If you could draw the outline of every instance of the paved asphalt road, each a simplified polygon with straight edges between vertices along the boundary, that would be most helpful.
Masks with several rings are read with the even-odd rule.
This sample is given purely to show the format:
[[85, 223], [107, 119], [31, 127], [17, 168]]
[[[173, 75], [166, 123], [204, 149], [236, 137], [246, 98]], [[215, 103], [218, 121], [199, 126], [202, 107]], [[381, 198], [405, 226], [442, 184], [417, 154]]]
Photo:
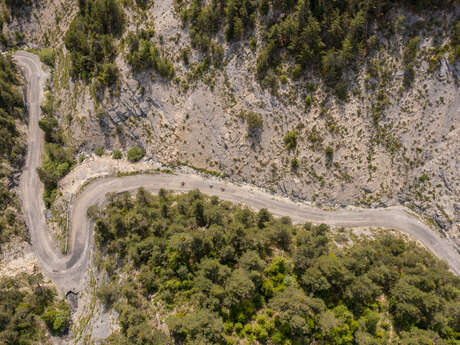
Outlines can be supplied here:
[[155, 174], [102, 178], [90, 183], [73, 201], [71, 221], [70, 255], [62, 255], [49, 234], [44, 216], [44, 205], [42, 199], [42, 187], [35, 170], [41, 163], [42, 134], [38, 126], [40, 114], [40, 101], [46, 74], [42, 71], [38, 56], [18, 50], [14, 56], [16, 60], [23, 68], [27, 82], [27, 101], [29, 109], [29, 125], [28, 148], [25, 166], [20, 185], [20, 193], [27, 224], [30, 230], [32, 244], [46, 274], [62, 290], [78, 290], [82, 288], [83, 278], [87, 269], [92, 246], [92, 224], [88, 221], [86, 213], [89, 206], [103, 203], [107, 192], [134, 191], [140, 187], [156, 192], [161, 188], [178, 192], [198, 189], [205, 193], [218, 196], [222, 199], [246, 204], [255, 209], [266, 208], [277, 216], [289, 216], [296, 222], [321, 222], [331, 225], [355, 227], [368, 226], [395, 228], [414, 237], [441, 259], [447, 261], [454, 273], [460, 276], [460, 256], [451, 242], [442, 238], [410, 214], [402, 207], [395, 207], [380, 209], [370, 209], [325, 211], [270, 194], [249, 186], [241, 186], [216, 179], [189, 174]]

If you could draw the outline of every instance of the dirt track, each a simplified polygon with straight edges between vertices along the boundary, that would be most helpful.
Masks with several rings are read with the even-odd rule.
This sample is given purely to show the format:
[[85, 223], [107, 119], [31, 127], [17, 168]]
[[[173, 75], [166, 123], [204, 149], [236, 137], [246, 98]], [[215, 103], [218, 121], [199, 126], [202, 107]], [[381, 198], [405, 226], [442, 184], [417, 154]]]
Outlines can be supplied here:
[[[414, 237], [440, 258], [447, 261], [453, 272], [460, 276], [460, 257], [452, 243], [442, 238], [401, 207], [378, 209], [371, 209], [328, 211], [317, 209], [246, 186], [239, 186], [223, 181], [190, 174], [160, 174], [113, 177], [97, 180], [87, 186], [74, 201], [71, 222], [70, 255], [66, 256], [62, 255], [51, 238], [43, 215], [44, 207], [42, 200], [42, 187], [36, 172], [41, 163], [42, 135], [38, 126], [40, 114], [40, 99], [46, 74], [42, 72], [38, 56], [24, 52], [15, 52], [15, 59], [24, 69], [28, 85], [29, 126], [28, 147], [25, 168], [21, 179], [20, 192], [27, 224], [30, 230], [33, 247], [47, 275], [63, 290], [79, 290], [82, 286], [92, 246], [92, 224], [87, 220], [86, 212], [89, 206], [103, 202], [107, 192], [133, 191], [141, 187], [154, 191], [163, 188], [175, 191], [187, 191], [193, 189], [199, 189], [205, 193], [218, 196], [223, 199], [246, 204], [255, 209], [266, 208], [277, 216], [290, 216], [294, 222], [321, 222], [332, 225], [355, 227], [370, 226], [395, 228]], [[183, 180], [185, 185], [180, 185]]]

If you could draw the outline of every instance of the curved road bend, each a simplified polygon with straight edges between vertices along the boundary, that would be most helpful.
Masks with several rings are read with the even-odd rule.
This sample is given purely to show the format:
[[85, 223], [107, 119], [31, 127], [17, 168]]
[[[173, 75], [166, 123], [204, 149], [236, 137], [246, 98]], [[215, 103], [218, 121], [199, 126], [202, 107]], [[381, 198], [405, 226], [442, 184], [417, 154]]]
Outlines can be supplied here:
[[[61, 289], [80, 289], [88, 264], [89, 256], [92, 246], [92, 224], [88, 221], [86, 213], [89, 206], [103, 203], [106, 193], [113, 192], [133, 191], [141, 187], [154, 192], [162, 188], [178, 192], [198, 189], [207, 194], [215, 195], [222, 199], [246, 204], [255, 209], [266, 208], [276, 216], [290, 216], [294, 222], [322, 222], [330, 225], [354, 227], [368, 226], [396, 228], [414, 237], [441, 259], [446, 260], [454, 273], [460, 276], [460, 256], [450, 241], [442, 238], [417, 219], [407, 213], [403, 207], [395, 207], [380, 209], [370, 209], [326, 211], [272, 195], [257, 189], [246, 186], [239, 186], [228, 182], [205, 178], [197, 175], [185, 174], [170, 175], [164, 174], [111, 177], [97, 180], [89, 184], [74, 200], [71, 222], [70, 245], [71, 251], [70, 255], [62, 255], [49, 234], [44, 216], [44, 205], [42, 199], [42, 188], [35, 169], [40, 166], [42, 137], [38, 124], [40, 113], [40, 99], [46, 74], [42, 72], [40, 62], [37, 56], [24, 52], [16, 52], [14, 56], [16, 60], [24, 69], [25, 77], [28, 83], [27, 94], [29, 109], [29, 125], [28, 148], [25, 166], [20, 185], [20, 192], [27, 224], [30, 229], [32, 244], [46, 274]], [[185, 180], [185, 186], [180, 184]]]

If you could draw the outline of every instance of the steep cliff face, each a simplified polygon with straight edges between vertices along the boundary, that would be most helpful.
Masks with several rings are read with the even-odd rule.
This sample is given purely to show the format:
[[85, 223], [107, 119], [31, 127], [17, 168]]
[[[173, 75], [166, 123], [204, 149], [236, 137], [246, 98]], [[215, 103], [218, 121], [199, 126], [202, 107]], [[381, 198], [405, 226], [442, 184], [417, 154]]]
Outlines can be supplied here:
[[[183, 24], [179, 14], [181, 10], [173, 0], [158, 0], [141, 8], [127, 1], [122, 8], [125, 14], [124, 32], [113, 41], [117, 52], [114, 62], [120, 71], [115, 87], [102, 89], [95, 87], [94, 81], [84, 82], [70, 76], [71, 58], [63, 43], [64, 34], [78, 5], [67, 1], [59, 6], [68, 10], [51, 42], [57, 53], [51, 89], [55, 97], [61, 125], [66, 129], [68, 144], [75, 147], [81, 155], [99, 148], [128, 150], [133, 145], [144, 146], [148, 157], [167, 164], [183, 163], [220, 172], [235, 180], [248, 182], [323, 205], [354, 205], [369, 206], [407, 204], [432, 220], [438, 228], [452, 236], [457, 236], [460, 230], [460, 194], [459, 159], [460, 95], [458, 85], [460, 66], [451, 53], [452, 30], [460, 12], [458, 5], [451, 10], [419, 11], [413, 8], [401, 7], [379, 20], [386, 23], [387, 30], [375, 31], [376, 48], [342, 77], [347, 91], [325, 82], [320, 73], [312, 68], [297, 79], [289, 77], [293, 59], [282, 60], [276, 70], [277, 87], [262, 87], [256, 72], [258, 57], [265, 46], [263, 21], [256, 19], [253, 29], [240, 41], [226, 41], [223, 30], [216, 33], [214, 39], [222, 54], [222, 66], [203, 67], [206, 56], [198, 49], [191, 48], [190, 23]], [[147, 41], [155, 43], [159, 55], [174, 66], [174, 78], [163, 77], [156, 67], [135, 70], [127, 62], [130, 49], [128, 35], [143, 30], [154, 33]], [[255, 131], [248, 128], [245, 118], [250, 111], [259, 114], [264, 125]], [[408, 86], [408, 63], [412, 64], [411, 81]], [[289, 132], [294, 140], [292, 146], [286, 136]], [[46, 24], [50, 32], [51, 20]]]

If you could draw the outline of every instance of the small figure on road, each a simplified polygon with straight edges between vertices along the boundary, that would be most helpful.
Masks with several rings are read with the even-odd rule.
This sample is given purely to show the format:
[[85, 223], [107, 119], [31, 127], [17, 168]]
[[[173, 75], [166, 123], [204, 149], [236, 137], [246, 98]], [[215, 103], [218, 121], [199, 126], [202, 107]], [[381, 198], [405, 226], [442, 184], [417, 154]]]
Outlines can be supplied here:
[[184, 186], [185, 184], [185, 182], [183, 180], [181, 183], [181, 186]]
[[219, 188], [222, 190], [220, 191], [225, 191], [224, 187]]

